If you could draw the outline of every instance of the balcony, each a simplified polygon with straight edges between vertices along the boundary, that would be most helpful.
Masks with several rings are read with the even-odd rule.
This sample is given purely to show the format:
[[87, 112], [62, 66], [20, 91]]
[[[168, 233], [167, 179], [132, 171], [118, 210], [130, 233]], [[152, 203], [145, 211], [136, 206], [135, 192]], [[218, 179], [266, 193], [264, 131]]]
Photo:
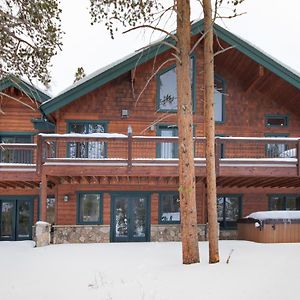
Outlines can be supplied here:
[[[14, 180], [13, 179], [39, 181], [43, 174], [55, 183], [81, 183], [82, 178], [88, 183], [101, 183], [102, 178], [116, 178], [130, 180], [130, 178], [167, 178], [178, 181], [178, 137], [138, 136], [104, 133], [106, 134], [42, 134], [38, 135], [37, 144], [0, 144], [0, 182]], [[258, 186], [262, 187], [277, 186], [300, 186], [298, 177], [300, 173], [299, 160], [300, 138], [232, 137], [215, 137], [217, 185], [229, 187]], [[194, 137], [194, 146], [196, 180], [206, 182], [205, 137]]]

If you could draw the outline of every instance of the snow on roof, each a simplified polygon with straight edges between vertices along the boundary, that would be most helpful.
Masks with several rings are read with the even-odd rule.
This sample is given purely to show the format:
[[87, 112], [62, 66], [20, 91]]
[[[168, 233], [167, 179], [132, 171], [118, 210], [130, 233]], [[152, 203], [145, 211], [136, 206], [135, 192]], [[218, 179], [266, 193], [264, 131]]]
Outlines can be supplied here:
[[276, 219], [300, 219], [300, 210], [296, 211], [261, 211], [252, 213], [245, 218], [251, 218], [259, 220]]
[[99, 138], [127, 138], [127, 135], [116, 133], [96, 133], [84, 134], [74, 133], [71, 133], [67, 134], [39, 134], [40, 136], [52, 138], [62, 138], [66, 137], [77, 138]]

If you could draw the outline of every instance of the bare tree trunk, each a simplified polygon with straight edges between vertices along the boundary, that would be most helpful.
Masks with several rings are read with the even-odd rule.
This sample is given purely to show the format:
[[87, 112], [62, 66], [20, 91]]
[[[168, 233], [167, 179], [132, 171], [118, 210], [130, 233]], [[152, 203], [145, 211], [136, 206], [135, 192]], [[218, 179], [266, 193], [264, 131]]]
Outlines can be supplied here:
[[204, 31], [206, 35], [204, 39], [204, 89], [205, 111], [205, 124], [206, 146], [206, 161], [207, 183], [207, 200], [208, 218], [209, 240], [209, 263], [215, 263], [219, 262], [218, 237], [217, 209], [216, 204], [216, 179], [215, 156], [215, 130], [214, 107], [214, 64], [213, 41], [213, 28], [212, 13], [211, 0], [203, 0], [204, 22]]
[[193, 122], [192, 101], [190, 71], [190, 59], [189, 55], [190, 51], [191, 36], [190, 23], [190, 0], [177, 0], [177, 35], [178, 41], [177, 46], [180, 52], [179, 57], [180, 61], [177, 60], [176, 70], [177, 72], [177, 100], [178, 110], [177, 114], [178, 118], [179, 154], [179, 187], [181, 215], [182, 246], [183, 262], [185, 264], [199, 263], [199, 254], [197, 228], [197, 214], [196, 207], [195, 184], [194, 154], [193, 145]]

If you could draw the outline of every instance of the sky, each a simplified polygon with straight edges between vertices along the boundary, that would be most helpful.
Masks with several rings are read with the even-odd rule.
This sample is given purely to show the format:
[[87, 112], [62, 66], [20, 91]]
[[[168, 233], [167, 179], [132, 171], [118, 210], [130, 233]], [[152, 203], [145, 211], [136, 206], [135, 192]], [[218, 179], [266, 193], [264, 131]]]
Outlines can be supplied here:
[[[51, 88], [48, 92], [54, 96], [73, 83], [77, 67], [83, 67], [87, 75], [147, 45], [162, 36], [158, 34], [154, 35], [148, 30], [143, 30], [122, 34], [123, 28], [119, 29], [119, 33], [113, 41], [103, 24], [90, 25], [91, 21], [89, 14], [89, 0], [61, 0], [62, 16], [62, 26], [64, 33], [62, 50], [52, 60], [50, 69], [52, 76]], [[246, 13], [234, 19], [227, 19], [217, 22], [223, 27], [253, 44], [296, 71], [300, 73], [300, 41], [299, 37], [300, 29], [300, 0], [246, 0], [239, 8], [239, 12]], [[201, 6], [195, 0], [191, 0], [191, 20], [198, 19], [203, 17]], [[175, 29], [176, 23], [172, 20], [167, 24], [167, 29]], [[224, 7], [223, 13], [228, 12], [228, 8]]]

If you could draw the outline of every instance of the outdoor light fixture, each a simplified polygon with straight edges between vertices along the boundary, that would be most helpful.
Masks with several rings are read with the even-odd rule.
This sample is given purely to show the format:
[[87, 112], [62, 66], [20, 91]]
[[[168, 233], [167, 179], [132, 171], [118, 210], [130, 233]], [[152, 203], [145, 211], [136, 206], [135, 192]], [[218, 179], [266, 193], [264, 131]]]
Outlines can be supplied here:
[[129, 114], [128, 110], [126, 109], [122, 109], [121, 112], [121, 117], [124, 118], [128, 118]]
[[68, 202], [69, 200], [69, 195], [64, 195], [63, 200], [65, 201], [63, 202]]

